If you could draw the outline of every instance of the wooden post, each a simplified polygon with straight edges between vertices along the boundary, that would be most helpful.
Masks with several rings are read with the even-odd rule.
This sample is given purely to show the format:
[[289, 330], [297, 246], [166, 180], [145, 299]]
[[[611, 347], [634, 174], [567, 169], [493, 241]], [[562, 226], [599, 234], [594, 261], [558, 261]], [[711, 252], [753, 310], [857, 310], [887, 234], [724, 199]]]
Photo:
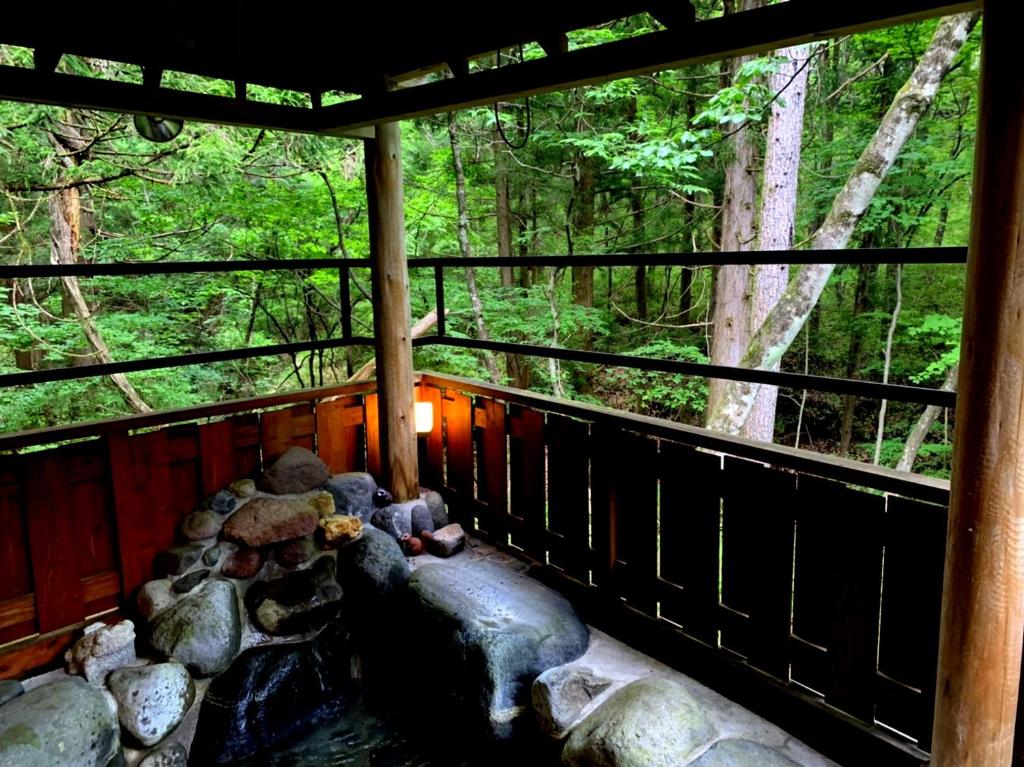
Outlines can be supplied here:
[[985, 3], [980, 105], [956, 425], [956, 439], [946, 557], [932, 759], [934, 767], [1004, 767], [1011, 763], [1024, 631], [1024, 314], [1024, 72], [1019, 64], [1019, 29], [1011, 3], [991, 0]]
[[418, 498], [419, 488], [416, 437], [414, 418], [414, 385], [411, 341], [408, 273], [405, 249], [405, 241], [400, 126], [396, 123], [376, 126], [376, 138], [365, 141], [366, 181], [370, 230], [371, 267], [378, 391], [379, 436], [383, 485], [393, 494], [396, 501]]

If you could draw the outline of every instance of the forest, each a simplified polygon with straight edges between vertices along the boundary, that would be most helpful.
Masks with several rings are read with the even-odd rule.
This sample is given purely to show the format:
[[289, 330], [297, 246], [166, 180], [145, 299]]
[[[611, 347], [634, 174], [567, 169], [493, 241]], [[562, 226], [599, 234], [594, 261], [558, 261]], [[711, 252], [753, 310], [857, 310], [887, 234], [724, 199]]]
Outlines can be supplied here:
[[[717, 251], [964, 246], [968, 237], [981, 22], [966, 14], [778, 51], [773, 56], [735, 59], [406, 122], [402, 124], [407, 256], [522, 256], [523, 267], [446, 269], [447, 333], [457, 336], [945, 388], [956, 386], [965, 266], [849, 264], [664, 267], [535, 267], [525, 260], [534, 255], [713, 253]], [[0, 265], [369, 257], [361, 141], [189, 123], [171, 142], [153, 143], [141, 137], [130, 116], [0, 101]], [[328, 269], [0, 281], [0, 374], [336, 337], [340, 334], [339, 271]], [[938, 476], [949, 475], [954, 414], [939, 408], [808, 391], [748, 387], [699, 377], [433, 346], [416, 350], [415, 367], [505, 384], [760, 439]], [[341, 382], [372, 375], [372, 348], [354, 347], [0, 389], [0, 433]], [[432, 269], [410, 270], [413, 333], [431, 334], [437, 319]], [[641, 34], [660, 23], [646, 14], [569, 34], [570, 49]], [[352, 269], [350, 289], [354, 334], [373, 335], [369, 269]], [[57, 67], [75, 74], [141, 82], [137, 67], [64, 55]], [[543, 54], [538, 46], [481, 55], [471, 67], [498, 68]], [[231, 93], [231, 83], [168, 72], [163, 84], [214, 93]], [[701, 19], [748, 9], [764, 0], [697, 0]], [[250, 86], [249, 99], [298, 104], [309, 96]], [[0, 45], [0, 65], [32, 66], [32, 51]]]

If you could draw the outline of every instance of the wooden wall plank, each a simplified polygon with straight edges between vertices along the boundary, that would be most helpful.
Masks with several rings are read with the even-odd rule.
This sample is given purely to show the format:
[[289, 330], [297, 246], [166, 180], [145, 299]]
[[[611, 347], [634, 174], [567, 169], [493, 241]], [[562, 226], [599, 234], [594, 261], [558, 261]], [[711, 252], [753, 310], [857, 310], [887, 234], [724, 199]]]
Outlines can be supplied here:
[[433, 413], [433, 420], [432, 429], [427, 435], [421, 435], [418, 439], [422, 448], [420, 456], [420, 481], [423, 486], [438, 491], [444, 487], [444, 428], [442, 420], [442, 393], [440, 389], [430, 386], [419, 386], [418, 391], [418, 401], [431, 403]]
[[382, 471], [382, 459], [380, 449], [381, 445], [380, 441], [379, 422], [378, 399], [377, 394], [367, 394], [364, 399], [365, 434], [366, 442], [366, 470], [379, 482], [383, 482]]
[[0, 456], [0, 602], [32, 593], [32, 579], [28, 551], [28, 539], [21, 490], [25, 460], [19, 456]]
[[482, 406], [486, 417], [486, 424], [482, 431], [480, 442], [479, 487], [479, 498], [486, 506], [482, 512], [486, 518], [485, 528], [495, 543], [502, 546], [508, 546], [511, 524], [508, 507], [508, 464], [506, 418], [506, 409], [504, 403], [485, 399]]
[[64, 469], [70, 452], [66, 449], [56, 449], [30, 455], [25, 458], [25, 483], [23, 488], [39, 632], [44, 634], [81, 621], [85, 615], [81, 580], [76, 562], [76, 548], [79, 544]]
[[235, 457], [234, 440], [234, 422], [231, 418], [205, 424], [198, 427], [198, 438], [202, 484], [203, 496], [209, 497], [239, 478]]
[[542, 412], [528, 408], [514, 407], [511, 414], [510, 433], [511, 514], [522, 522], [520, 529], [512, 532], [512, 543], [523, 550], [533, 559], [539, 562], [546, 562], [545, 528], [546, 502], [546, 454], [544, 442], [545, 419]]
[[319, 403], [316, 407], [317, 453], [327, 464], [332, 474], [356, 471], [361, 464], [361, 442], [360, 437], [363, 416], [362, 397], [342, 397]]
[[68, 472], [68, 487], [69, 501], [73, 510], [77, 544], [77, 561], [79, 577], [84, 578], [117, 568], [116, 540], [116, 525], [113, 513], [113, 502], [110, 487], [106, 447], [102, 441], [96, 440], [75, 445], [70, 464], [79, 466], [79, 470]]
[[446, 449], [447, 485], [451, 497], [447, 499], [456, 519], [468, 532], [475, 529], [472, 501], [474, 496], [474, 482], [472, 418], [472, 404], [470, 398], [458, 392], [447, 391], [442, 402], [442, 409], [445, 425]]
[[260, 416], [255, 413], [235, 416], [229, 419], [233, 425], [232, 441], [235, 459], [236, 479], [245, 478], [255, 478], [259, 476], [261, 469]]
[[551, 546], [550, 562], [585, 584], [590, 582], [590, 550], [588, 541], [590, 524], [590, 481], [589, 463], [591, 442], [588, 423], [563, 416], [550, 415], [547, 422], [546, 437], [548, 449], [548, 529], [559, 537]]
[[312, 451], [315, 447], [315, 438], [316, 428], [314, 411], [312, 403], [303, 403], [284, 409], [262, 412], [260, 416], [263, 465], [267, 466], [288, 449], [293, 446], [302, 447]]
[[617, 590], [624, 595], [627, 603], [651, 616], [657, 616], [658, 572], [658, 445], [654, 439], [631, 432], [623, 432], [619, 443], [620, 465], [613, 475], [616, 513], [614, 531], [617, 541], [614, 575]]
[[690, 635], [712, 646], [717, 646], [718, 626], [717, 618], [721, 508], [719, 489], [721, 485], [721, 457], [675, 443], [662, 441], [660, 455], [661, 496], [660, 501], [660, 542], [661, 548], [660, 577], [683, 588], [683, 594], [667, 593], [662, 596], [661, 615], [680, 626]]

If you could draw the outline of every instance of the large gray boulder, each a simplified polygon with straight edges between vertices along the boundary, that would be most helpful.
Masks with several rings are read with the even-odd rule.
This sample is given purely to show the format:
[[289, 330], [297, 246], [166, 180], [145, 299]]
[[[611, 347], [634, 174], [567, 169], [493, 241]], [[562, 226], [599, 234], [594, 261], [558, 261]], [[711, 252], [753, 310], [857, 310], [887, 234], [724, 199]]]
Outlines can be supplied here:
[[483, 732], [495, 739], [511, 738], [517, 720], [529, 705], [530, 685], [544, 670], [573, 661], [586, 651], [590, 635], [570, 604], [562, 596], [535, 581], [499, 565], [470, 561], [461, 563], [424, 565], [411, 575], [408, 588], [411, 607], [410, 624], [415, 626], [426, 656], [436, 658], [436, 667], [458, 670], [441, 677], [459, 702], [469, 709], [467, 713], [477, 719]]
[[715, 737], [716, 731], [697, 701], [679, 684], [664, 679], [646, 678], [631, 683], [617, 691], [571, 731], [562, 754], [562, 763], [571, 767], [677, 767], [686, 763], [695, 751]]
[[374, 512], [373, 496], [377, 489], [377, 484], [370, 474], [363, 472], [349, 472], [335, 475], [328, 480], [325, 489], [334, 497], [336, 514], [359, 517], [364, 523], [368, 523]]
[[197, 676], [210, 676], [225, 670], [238, 652], [240, 645], [241, 624], [235, 590], [230, 583], [222, 580], [206, 581], [199, 591], [184, 598], [173, 606], [158, 614], [152, 622], [150, 629], [151, 643], [156, 650], [183, 663]]
[[410, 567], [397, 542], [386, 533], [368, 525], [363, 530], [359, 538], [340, 547], [337, 560], [338, 572], [337, 577], [345, 595], [345, 608], [351, 625], [369, 628], [377, 624], [376, 618], [391, 605], [391, 598], [403, 589], [410, 577]]
[[108, 687], [118, 705], [118, 717], [125, 730], [144, 746], [153, 746], [162, 740], [175, 729], [193, 703], [195, 696], [195, 687], [191, 677], [183, 665], [175, 661], [146, 666], [120, 669], [111, 673], [108, 679]]
[[324, 485], [330, 477], [330, 473], [324, 461], [307, 449], [300, 447], [289, 447], [263, 474], [258, 484], [262, 490], [279, 495], [304, 493], [318, 488]]
[[778, 751], [765, 745], [742, 739], [726, 739], [716, 743], [698, 759], [692, 763], [691, 767], [799, 767], [798, 763], [790, 759]]
[[541, 674], [533, 683], [531, 693], [532, 705], [543, 730], [556, 739], [564, 737], [573, 724], [577, 722], [584, 710], [613, 685], [613, 680], [600, 676], [587, 667], [567, 665], [550, 669]]
[[350, 657], [344, 632], [337, 624], [332, 624], [314, 639], [304, 642], [251, 648], [240, 655], [227, 671], [212, 681], [201, 704], [191, 756], [192, 764], [202, 765], [235, 763], [286, 738], [317, 726], [328, 716], [334, 717], [346, 701], [346, 684], [349, 680]]
[[4, 705], [0, 714], [0, 767], [105, 767], [120, 751], [118, 721], [105, 693], [77, 677], [69, 677], [37, 687]]

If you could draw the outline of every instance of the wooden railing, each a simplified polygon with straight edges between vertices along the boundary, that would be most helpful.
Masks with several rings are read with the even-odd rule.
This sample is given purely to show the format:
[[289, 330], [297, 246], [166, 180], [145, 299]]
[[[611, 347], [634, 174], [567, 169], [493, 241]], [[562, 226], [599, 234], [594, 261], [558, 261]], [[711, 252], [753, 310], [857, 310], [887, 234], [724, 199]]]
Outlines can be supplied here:
[[[537, 574], [575, 599], [591, 622], [672, 664], [771, 719], [842, 763], [915, 764], [928, 757], [914, 745], [929, 743], [948, 488], [945, 482], [536, 394], [434, 374], [420, 375], [418, 397], [435, 405], [434, 430], [421, 438], [421, 484], [443, 490], [455, 517], [473, 534], [537, 564]], [[379, 470], [374, 383], [327, 388], [0, 437], [0, 462], [0, 677], [15, 676], [55, 660], [87, 617], [123, 606], [134, 589], [151, 576], [154, 553], [173, 543], [179, 522], [209, 495], [238, 477], [257, 475], [264, 464], [292, 444], [315, 449], [334, 471]]]
[[537, 563], [539, 574], [589, 608], [587, 617], [776, 721], [806, 741], [846, 764], [920, 764], [930, 741], [948, 492], [945, 482], [778, 446], [761, 444], [662, 421], [450, 377], [423, 374], [419, 394], [441, 414], [422, 446], [422, 483], [445, 490], [456, 518], [476, 535]]

